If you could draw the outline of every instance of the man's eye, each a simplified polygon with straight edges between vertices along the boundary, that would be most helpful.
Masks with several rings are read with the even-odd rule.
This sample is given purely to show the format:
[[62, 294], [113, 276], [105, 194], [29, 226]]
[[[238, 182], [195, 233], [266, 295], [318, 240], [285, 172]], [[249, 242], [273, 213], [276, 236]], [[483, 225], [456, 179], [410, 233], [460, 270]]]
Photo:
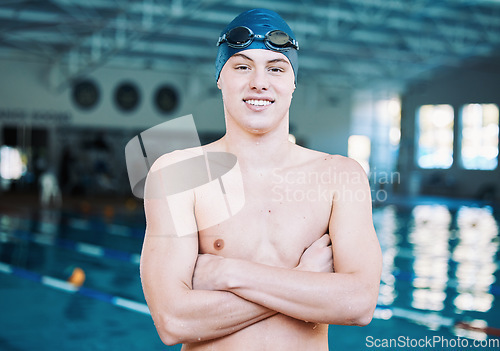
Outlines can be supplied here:
[[285, 71], [281, 68], [277, 67], [271, 67], [269, 70], [274, 73], [279, 73]]
[[249, 69], [248, 66], [236, 66], [236, 69], [239, 70], [245, 70]]

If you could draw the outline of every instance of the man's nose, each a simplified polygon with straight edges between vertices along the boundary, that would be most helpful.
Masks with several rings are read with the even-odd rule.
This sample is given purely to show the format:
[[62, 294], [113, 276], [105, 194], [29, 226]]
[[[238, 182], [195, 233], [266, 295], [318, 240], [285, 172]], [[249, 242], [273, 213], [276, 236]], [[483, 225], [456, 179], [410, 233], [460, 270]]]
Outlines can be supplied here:
[[249, 83], [252, 90], [258, 90], [256, 91], [267, 90], [269, 87], [269, 81], [265, 71], [265, 69], [255, 69], [252, 73], [251, 78]]

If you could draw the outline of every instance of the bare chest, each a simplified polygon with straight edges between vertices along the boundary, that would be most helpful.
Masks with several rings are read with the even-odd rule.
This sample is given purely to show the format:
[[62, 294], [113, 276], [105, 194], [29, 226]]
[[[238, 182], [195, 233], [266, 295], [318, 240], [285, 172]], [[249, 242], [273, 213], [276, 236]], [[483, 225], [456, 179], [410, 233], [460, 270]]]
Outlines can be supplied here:
[[305, 249], [327, 231], [332, 202], [328, 187], [318, 182], [285, 181], [285, 178], [275, 177], [252, 177], [243, 175], [242, 180], [228, 178], [216, 181], [199, 189], [196, 194], [195, 214], [199, 232], [199, 243], [200, 253], [208, 253], [250, 260], [261, 263], [284, 267], [295, 267]]

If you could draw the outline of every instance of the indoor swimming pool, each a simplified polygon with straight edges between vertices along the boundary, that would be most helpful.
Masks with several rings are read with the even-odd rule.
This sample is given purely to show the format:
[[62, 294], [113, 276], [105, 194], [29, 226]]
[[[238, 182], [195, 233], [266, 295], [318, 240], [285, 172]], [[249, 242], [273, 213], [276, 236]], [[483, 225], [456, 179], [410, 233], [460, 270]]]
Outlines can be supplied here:
[[[0, 216], [0, 350], [179, 350], [180, 346], [168, 347], [162, 344], [156, 332], [143, 297], [139, 274], [139, 258], [144, 230], [144, 219], [140, 211], [111, 210], [95, 213], [84, 211], [34, 211], [18, 208], [8, 208], [4, 203]], [[431, 348], [420, 344], [418, 349], [474, 349], [472, 345], [482, 345], [481, 350], [497, 350], [500, 336], [499, 209], [488, 205], [459, 201], [422, 199], [381, 205], [374, 208], [374, 222], [383, 252], [384, 264], [378, 306], [372, 323], [366, 327], [330, 326], [330, 350], [416, 349], [413, 344], [431, 339], [442, 342]], [[398, 347], [382, 347], [393, 340], [399, 341]]]

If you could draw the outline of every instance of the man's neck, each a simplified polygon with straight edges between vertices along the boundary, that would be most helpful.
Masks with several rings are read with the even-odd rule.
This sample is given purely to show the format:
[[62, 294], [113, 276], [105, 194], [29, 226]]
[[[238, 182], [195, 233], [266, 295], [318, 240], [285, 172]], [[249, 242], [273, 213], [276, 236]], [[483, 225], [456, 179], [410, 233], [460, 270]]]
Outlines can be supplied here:
[[288, 158], [291, 145], [288, 140], [288, 132], [283, 130], [274, 130], [264, 134], [234, 133], [228, 130], [225, 136], [221, 140], [227, 152], [234, 154], [238, 158], [238, 162], [243, 169], [248, 169], [257, 172], [264, 173], [278, 167], [282, 167]]

